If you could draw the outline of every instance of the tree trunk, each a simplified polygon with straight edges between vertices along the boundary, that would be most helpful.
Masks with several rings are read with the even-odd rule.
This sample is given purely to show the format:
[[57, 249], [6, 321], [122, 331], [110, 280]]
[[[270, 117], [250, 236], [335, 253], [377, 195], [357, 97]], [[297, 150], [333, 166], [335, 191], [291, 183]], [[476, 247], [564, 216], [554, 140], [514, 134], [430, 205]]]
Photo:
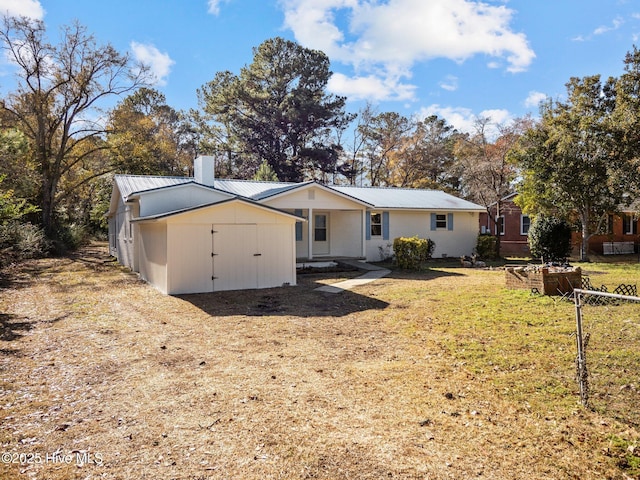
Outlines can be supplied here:
[[583, 211], [580, 216], [582, 225], [581, 228], [581, 234], [582, 236], [580, 254], [580, 261], [589, 261], [588, 254], [588, 242], [591, 235], [589, 234], [588, 229], [589, 215], [588, 211]]
[[496, 205], [496, 217], [494, 223], [496, 227], [496, 258], [501, 259], [501, 233], [503, 225], [502, 226], [503, 220], [501, 216], [501, 202], [499, 199]]

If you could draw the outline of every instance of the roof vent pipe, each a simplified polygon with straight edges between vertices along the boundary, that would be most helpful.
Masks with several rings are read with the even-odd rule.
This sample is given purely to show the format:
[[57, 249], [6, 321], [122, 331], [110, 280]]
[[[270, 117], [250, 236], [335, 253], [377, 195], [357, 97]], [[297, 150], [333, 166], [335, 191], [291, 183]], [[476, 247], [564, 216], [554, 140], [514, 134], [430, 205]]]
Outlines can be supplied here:
[[204, 185], [213, 187], [215, 178], [214, 168], [215, 166], [215, 157], [211, 156], [198, 156], [194, 161], [194, 178], [195, 182]]

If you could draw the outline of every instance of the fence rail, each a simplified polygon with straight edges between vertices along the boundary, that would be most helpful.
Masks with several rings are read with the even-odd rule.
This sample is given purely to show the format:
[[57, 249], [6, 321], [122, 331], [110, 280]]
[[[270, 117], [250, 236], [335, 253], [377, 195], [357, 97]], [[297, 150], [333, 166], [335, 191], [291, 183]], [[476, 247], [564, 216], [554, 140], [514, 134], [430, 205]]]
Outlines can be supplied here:
[[588, 372], [586, 354], [586, 349], [589, 339], [589, 334], [583, 335], [583, 321], [582, 308], [584, 304], [583, 299], [585, 295], [607, 298], [631, 302], [640, 302], [640, 297], [628, 295], [591, 290], [574, 289], [573, 293], [576, 315], [576, 337], [577, 355], [576, 360], [577, 380], [579, 385], [581, 404], [587, 408], [589, 405], [589, 389]]

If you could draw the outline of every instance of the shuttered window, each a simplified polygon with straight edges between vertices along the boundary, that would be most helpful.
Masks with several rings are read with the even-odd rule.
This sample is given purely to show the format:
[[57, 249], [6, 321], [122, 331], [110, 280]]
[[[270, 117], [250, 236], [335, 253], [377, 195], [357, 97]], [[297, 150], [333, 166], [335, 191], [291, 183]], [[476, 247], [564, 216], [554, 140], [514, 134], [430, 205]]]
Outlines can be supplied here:
[[430, 228], [432, 231], [437, 230], [443, 230], [445, 229], [451, 231], [454, 229], [454, 217], [453, 213], [443, 214], [431, 213], [431, 221]]

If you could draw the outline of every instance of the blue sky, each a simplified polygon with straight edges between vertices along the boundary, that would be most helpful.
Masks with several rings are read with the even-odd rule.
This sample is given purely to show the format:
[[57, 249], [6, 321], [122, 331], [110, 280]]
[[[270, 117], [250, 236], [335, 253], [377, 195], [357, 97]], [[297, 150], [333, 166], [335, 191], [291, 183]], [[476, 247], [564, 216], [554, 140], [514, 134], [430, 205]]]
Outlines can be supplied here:
[[[197, 108], [196, 90], [224, 69], [236, 73], [252, 60], [252, 48], [269, 38], [279, 36], [300, 42], [303, 46], [322, 50], [329, 56], [334, 74], [329, 85], [330, 92], [347, 96], [349, 111], [356, 111], [369, 101], [380, 111], [396, 111], [406, 116], [436, 114], [459, 129], [469, 131], [476, 117], [489, 117], [500, 124], [528, 113], [537, 114], [537, 102], [548, 96], [556, 98], [565, 94], [565, 83], [573, 76], [600, 74], [604, 77], [621, 75], [625, 53], [640, 42], [640, 0], [417, 0], [125, 0], [0, 0], [0, 12], [41, 18], [47, 26], [51, 40], [55, 43], [61, 26], [77, 20], [102, 44], [110, 43], [122, 53], [127, 52], [150, 65], [157, 76], [154, 87], [166, 95], [167, 103], [177, 109]], [[0, 69], [0, 91], [7, 91], [11, 66], [5, 62]]]

